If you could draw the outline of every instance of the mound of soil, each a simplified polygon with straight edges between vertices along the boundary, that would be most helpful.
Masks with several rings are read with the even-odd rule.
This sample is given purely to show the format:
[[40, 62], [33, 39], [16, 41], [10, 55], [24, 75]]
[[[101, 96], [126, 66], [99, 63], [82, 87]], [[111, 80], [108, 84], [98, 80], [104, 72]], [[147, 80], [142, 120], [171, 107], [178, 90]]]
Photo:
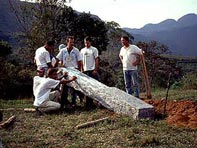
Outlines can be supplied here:
[[[194, 129], [197, 129], [197, 101], [193, 101], [185, 100], [178, 101], [174, 100], [175, 101], [168, 101], [166, 107], [166, 114], [167, 116], [165, 120], [166, 120], [166, 122], [172, 125], [180, 127], [186, 127]], [[164, 112], [165, 99], [160, 99], [162, 100], [146, 100], [146, 102], [154, 106], [155, 108], [156, 115], [163, 114]]]

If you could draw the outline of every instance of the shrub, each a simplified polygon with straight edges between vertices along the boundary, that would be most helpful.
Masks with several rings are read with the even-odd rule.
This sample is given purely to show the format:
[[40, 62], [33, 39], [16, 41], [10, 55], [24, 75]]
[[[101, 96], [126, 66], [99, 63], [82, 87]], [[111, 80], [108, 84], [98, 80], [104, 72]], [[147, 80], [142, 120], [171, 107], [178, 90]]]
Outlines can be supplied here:
[[187, 74], [182, 78], [181, 82], [183, 85], [183, 87], [181, 88], [186, 89], [197, 89], [197, 74], [195, 73], [189, 73]]

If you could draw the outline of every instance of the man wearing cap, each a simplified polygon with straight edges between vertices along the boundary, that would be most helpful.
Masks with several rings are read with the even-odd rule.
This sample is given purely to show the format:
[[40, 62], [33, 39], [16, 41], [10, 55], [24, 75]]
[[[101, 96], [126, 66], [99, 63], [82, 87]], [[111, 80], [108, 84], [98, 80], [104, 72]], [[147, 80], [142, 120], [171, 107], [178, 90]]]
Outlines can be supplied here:
[[60, 52], [63, 48], [66, 48], [66, 45], [64, 44], [60, 44], [58, 48]]

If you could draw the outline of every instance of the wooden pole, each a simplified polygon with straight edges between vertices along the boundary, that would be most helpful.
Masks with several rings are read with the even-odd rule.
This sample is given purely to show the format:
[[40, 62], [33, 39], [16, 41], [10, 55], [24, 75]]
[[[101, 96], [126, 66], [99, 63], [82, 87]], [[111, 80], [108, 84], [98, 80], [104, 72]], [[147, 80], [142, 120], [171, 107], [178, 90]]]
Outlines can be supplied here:
[[146, 94], [148, 99], [151, 99], [152, 97], [151, 92], [150, 85], [148, 77], [147, 68], [146, 67], [144, 55], [144, 50], [142, 54], [142, 60], [141, 58], [142, 62], [142, 67], [144, 75], [145, 82]]

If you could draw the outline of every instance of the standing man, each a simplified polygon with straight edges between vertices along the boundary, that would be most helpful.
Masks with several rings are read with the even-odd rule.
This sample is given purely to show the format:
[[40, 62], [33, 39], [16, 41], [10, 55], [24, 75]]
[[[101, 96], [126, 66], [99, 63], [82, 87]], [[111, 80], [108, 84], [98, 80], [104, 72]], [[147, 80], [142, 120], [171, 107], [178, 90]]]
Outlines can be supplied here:
[[[98, 49], [94, 47], [90, 44], [92, 44], [92, 39], [89, 37], [85, 37], [84, 42], [85, 47], [83, 49], [82, 48], [80, 52], [82, 56], [82, 66], [83, 64], [82, 68], [82, 72], [83, 72], [87, 75], [97, 80], [98, 80], [98, 74], [99, 62], [98, 53]], [[93, 105], [93, 100], [91, 98], [87, 97], [86, 98], [86, 107], [89, 108], [90, 108], [95, 105]]]
[[[74, 37], [72, 36], [68, 36], [66, 40], [67, 44], [66, 48], [61, 49], [56, 57], [56, 62], [55, 67], [60, 62], [63, 67], [75, 68], [76, 69], [81, 70], [82, 63], [82, 59], [80, 53], [78, 49], [74, 47]], [[63, 87], [62, 94], [62, 99], [60, 99], [64, 102], [61, 102], [61, 109], [63, 109], [65, 104], [68, 103], [69, 103], [67, 99], [68, 95], [68, 86], [64, 85]], [[76, 105], [76, 90], [74, 88], [70, 87], [72, 91], [72, 107], [75, 107]]]
[[[135, 45], [131, 45], [129, 42], [129, 38], [126, 36], [122, 36], [121, 38], [121, 42], [123, 46], [120, 51], [120, 52], [119, 56], [123, 66], [123, 70], [125, 85], [126, 91], [128, 94], [132, 94], [134, 90], [134, 96], [138, 98], [139, 98], [138, 78], [137, 66], [140, 62], [142, 53], [142, 50]], [[135, 89], [133, 90], [132, 91], [132, 86]]]
[[47, 41], [44, 46], [37, 49], [35, 53], [34, 61], [35, 65], [36, 63], [37, 69], [44, 69], [44, 73], [46, 74], [47, 69], [51, 67], [52, 67], [51, 58], [50, 52], [51, 54], [54, 49], [55, 43], [55, 41], [51, 40], [52, 41]]

